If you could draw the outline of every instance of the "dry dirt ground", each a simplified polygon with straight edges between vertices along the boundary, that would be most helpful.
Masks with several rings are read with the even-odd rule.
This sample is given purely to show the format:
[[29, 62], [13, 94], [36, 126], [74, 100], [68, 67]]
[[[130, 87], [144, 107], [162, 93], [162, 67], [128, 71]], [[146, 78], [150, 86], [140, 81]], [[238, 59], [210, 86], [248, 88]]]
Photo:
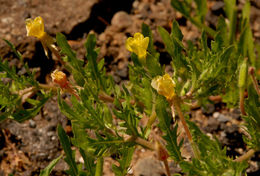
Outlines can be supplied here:
[[[65, 34], [70, 44], [77, 53], [78, 57], [84, 59], [84, 52], [83, 45], [86, 35], [91, 31], [97, 34], [97, 43], [101, 50], [99, 58], [105, 57], [107, 69], [117, 83], [121, 83], [128, 79], [128, 64], [130, 55], [125, 48], [125, 40], [132, 34], [141, 30], [141, 24], [144, 22], [150, 26], [153, 32], [156, 49], [160, 51], [162, 64], [169, 64], [171, 59], [164, 50], [164, 46], [157, 32], [157, 26], [161, 26], [169, 30], [173, 19], [178, 21], [183, 32], [185, 41], [190, 40], [196, 42], [199, 38], [201, 32], [170, 6], [170, 0], [79, 0], [75, 1], [65, 0], [61, 1], [55, 0], [0, 0], [0, 37], [11, 41], [21, 53], [31, 68], [38, 68], [38, 80], [43, 83], [48, 82], [51, 73], [55, 68], [55, 62], [45, 57], [41, 44], [37, 40], [31, 37], [26, 37], [25, 19], [31, 17], [42, 16], [45, 21], [46, 32], [54, 36], [57, 31]], [[63, 152], [59, 143], [56, 131], [57, 124], [61, 124], [71, 136], [70, 123], [65, 116], [60, 114], [55, 97], [47, 103], [36, 117], [21, 124], [10, 120], [6, 120], [0, 124], [0, 176], [11, 174], [24, 176], [39, 175], [40, 170], [45, 168], [47, 164]], [[222, 144], [227, 146], [228, 155], [235, 156], [243, 154], [246, 149], [242, 139], [242, 131], [240, 127], [242, 120], [238, 109], [227, 109], [223, 103], [216, 102], [205, 108], [199, 108], [189, 113], [193, 120], [197, 122], [203, 131], [210, 135], [217, 135]], [[129, 175], [144, 176], [161, 176], [165, 175], [162, 163], [156, 160], [153, 152], [137, 148], [133, 160]], [[260, 0], [252, 0], [251, 17], [251, 23], [255, 40], [260, 42]], [[208, 0], [209, 11], [206, 18], [209, 26], [215, 26], [218, 16], [224, 14], [222, 1]], [[23, 70], [18, 61], [4, 42], [0, 41], [0, 56], [9, 60], [10, 65], [16, 65], [19, 70]], [[248, 171], [248, 176], [260, 175], [259, 166], [260, 154], [256, 153], [251, 162]], [[67, 167], [66, 162], [60, 161], [51, 175], [66, 175], [64, 171]], [[104, 175], [112, 176], [111, 165], [115, 161], [110, 158], [106, 158], [104, 166]], [[170, 167], [172, 173], [181, 171], [172, 161]], [[238, 0], [240, 10], [245, 0]], [[186, 151], [186, 157], [189, 158], [189, 151]], [[76, 155], [78, 162], [82, 159]]]

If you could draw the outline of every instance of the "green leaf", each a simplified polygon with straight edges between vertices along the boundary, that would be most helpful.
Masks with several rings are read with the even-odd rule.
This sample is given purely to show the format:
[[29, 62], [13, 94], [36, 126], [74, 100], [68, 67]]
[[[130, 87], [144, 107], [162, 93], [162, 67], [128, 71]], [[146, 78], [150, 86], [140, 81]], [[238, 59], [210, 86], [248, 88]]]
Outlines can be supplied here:
[[36, 116], [39, 111], [40, 111], [43, 106], [47, 101], [50, 97], [49, 95], [48, 97], [46, 97], [39, 101], [40, 102], [33, 107], [34, 108], [28, 109], [23, 109], [19, 110], [13, 114], [12, 113], [12, 117], [15, 118], [13, 119], [19, 122], [22, 122]]
[[158, 31], [165, 45], [167, 51], [173, 58], [174, 56], [174, 46], [172, 41], [170, 35], [163, 27], [159, 26], [158, 29]]
[[94, 157], [92, 156], [91, 155], [80, 148], [80, 150], [79, 150], [82, 157], [84, 161], [84, 165], [87, 170], [88, 171], [90, 176], [94, 175], [95, 174], [95, 170]]
[[64, 130], [61, 126], [62, 125], [58, 125], [58, 134], [60, 141], [61, 144], [66, 155], [66, 158], [64, 159], [70, 167], [70, 170], [68, 172], [73, 176], [77, 176], [78, 172], [78, 171], [73, 152], [71, 149], [70, 141], [68, 136], [67, 136], [65, 131]]
[[171, 0], [171, 4], [173, 7], [174, 8], [184, 15], [186, 18], [190, 17], [190, 8], [189, 3], [188, 5], [186, 1], [175, 0]]
[[135, 148], [133, 147], [131, 148], [125, 148], [121, 151], [122, 155], [119, 160], [116, 161], [118, 161], [120, 165], [118, 166], [114, 165], [113, 163], [112, 168], [112, 169], [116, 176], [123, 176], [127, 175], [128, 169], [131, 163], [132, 158]]
[[157, 53], [154, 47], [153, 40], [152, 32], [150, 28], [147, 24], [143, 23], [142, 24], [142, 33], [144, 36], [145, 37], [149, 37], [149, 40], [148, 51], [153, 57], [157, 58], [159, 57], [159, 53]]
[[156, 113], [159, 119], [159, 126], [161, 130], [165, 133], [165, 136], [163, 137], [166, 141], [167, 142], [167, 146], [166, 147], [169, 152], [170, 156], [173, 157], [176, 162], [179, 162], [183, 160], [181, 154], [180, 150], [182, 143], [181, 141], [178, 145], [177, 141], [178, 133], [177, 135], [177, 130], [178, 126], [176, 125], [172, 130], [171, 123], [171, 118], [172, 118], [166, 110], [167, 110], [166, 102], [162, 97], [158, 97], [156, 101]]
[[40, 176], [49, 176], [51, 172], [54, 167], [59, 161], [62, 157], [64, 155], [60, 155], [60, 156], [52, 161], [45, 169], [40, 172]]
[[61, 49], [61, 52], [67, 56], [68, 62], [72, 67], [72, 73], [75, 78], [75, 79], [80, 86], [83, 86], [85, 81], [86, 76], [84, 70], [82, 66], [83, 66], [83, 62], [77, 59], [76, 56], [75, 52], [73, 51], [72, 50], [66, 39], [66, 38], [63, 34], [59, 33], [57, 33], [56, 37], [57, 43]]
[[236, 29], [237, 10], [236, 4], [236, 0], [224, 0], [225, 4], [225, 8], [224, 9], [227, 16], [229, 20], [229, 44], [232, 44], [233, 43], [235, 39]]
[[146, 59], [146, 63], [148, 70], [148, 72], [152, 75], [150, 76], [154, 77], [158, 75], [162, 75], [162, 71], [161, 66], [157, 59], [150, 54], [148, 52]]
[[198, 9], [196, 9], [201, 22], [202, 24], [204, 21], [205, 17], [207, 13], [207, 0], [194, 0], [196, 4], [197, 8]]
[[94, 34], [89, 34], [87, 38], [86, 43], [84, 45], [86, 49], [87, 53], [86, 52], [86, 57], [89, 63], [92, 75], [93, 75], [93, 80], [96, 80], [98, 84], [102, 86], [103, 90], [105, 90], [105, 81], [102, 80], [101, 75], [98, 69], [97, 58], [98, 55], [96, 51], [95, 52], [96, 38]]
[[171, 36], [174, 37], [172, 36], [176, 37], [179, 41], [182, 41], [183, 37], [183, 35], [180, 29], [178, 22], [175, 20], [172, 22], [172, 27]]
[[10, 47], [14, 53], [18, 58], [20, 61], [23, 61], [22, 54], [18, 51], [17, 51], [15, 47], [12, 43], [5, 39], [3, 39]]
[[99, 157], [97, 160], [96, 171], [95, 172], [95, 176], [103, 176], [103, 165], [104, 161], [103, 157]]

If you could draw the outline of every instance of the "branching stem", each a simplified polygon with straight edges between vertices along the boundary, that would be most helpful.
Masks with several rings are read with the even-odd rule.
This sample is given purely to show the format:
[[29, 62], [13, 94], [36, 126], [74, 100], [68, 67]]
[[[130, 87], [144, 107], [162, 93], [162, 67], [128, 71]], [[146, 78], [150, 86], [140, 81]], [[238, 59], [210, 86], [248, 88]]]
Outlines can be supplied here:
[[155, 148], [154, 144], [151, 143], [139, 137], [136, 137], [135, 140], [136, 143], [141, 145], [153, 151], [155, 150]]

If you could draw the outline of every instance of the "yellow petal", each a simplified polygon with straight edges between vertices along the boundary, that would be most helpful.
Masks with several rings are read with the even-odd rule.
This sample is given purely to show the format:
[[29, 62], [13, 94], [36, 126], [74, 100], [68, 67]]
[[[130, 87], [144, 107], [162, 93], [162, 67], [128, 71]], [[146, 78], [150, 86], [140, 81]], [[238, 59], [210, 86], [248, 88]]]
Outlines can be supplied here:
[[126, 49], [131, 52], [133, 52], [132, 46], [134, 39], [131, 37], [129, 37], [126, 42]]
[[145, 37], [142, 42], [142, 46], [144, 50], [145, 48], [145, 51], [148, 47], [149, 41], [149, 37]]
[[42, 18], [41, 17], [37, 17], [33, 20], [32, 19], [28, 19], [26, 20], [26, 24], [27, 36], [32, 36], [36, 37], [40, 39], [44, 34], [45, 33], [44, 30], [44, 22]]
[[147, 54], [147, 49], [149, 42], [149, 37], [146, 37], [144, 38], [143, 34], [139, 33], [135, 33], [134, 36], [135, 37], [129, 37], [126, 42], [126, 46], [127, 50], [131, 51], [129, 52], [134, 52], [138, 57], [140, 59], [145, 59]]
[[144, 38], [143, 34], [139, 33], [135, 33], [134, 35], [134, 39], [137, 40], [143, 40]]
[[171, 77], [169, 76], [171, 75], [166, 74], [162, 76], [159, 76], [153, 79], [151, 84], [153, 88], [155, 88], [157, 90], [158, 94], [165, 96], [167, 100], [171, 100], [175, 95], [175, 84]]

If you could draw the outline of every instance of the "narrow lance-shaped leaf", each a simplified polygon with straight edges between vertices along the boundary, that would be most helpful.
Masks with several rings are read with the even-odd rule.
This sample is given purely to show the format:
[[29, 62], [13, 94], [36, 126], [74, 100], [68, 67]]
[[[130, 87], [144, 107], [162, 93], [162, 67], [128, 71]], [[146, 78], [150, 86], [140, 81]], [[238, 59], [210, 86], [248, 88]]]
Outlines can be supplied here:
[[49, 176], [54, 167], [59, 161], [62, 157], [64, 155], [62, 155], [52, 161], [45, 169], [40, 172], [40, 176]]
[[236, 6], [236, 0], [224, 0], [225, 4], [225, 8], [224, 9], [227, 16], [229, 20], [229, 44], [232, 44], [235, 38], [236, 28], [237, 11]]
[[62, 146], [66, 155], [65, 161], [67, 162], [70, 167], [69, 173], [73, 176], [77, 176], [78, 172], [77, 166], [75, 160], [74, 155], [73, 157], [73, 152], [72, 152], [70, 143], [69, 138], [66, 134], [64, 130], [61, 126], [62, 125], [58, 125], [58, 135]]
[[152, 32], [148, 25], [144, 23], [142, 25], [142, 33], [144, 36], [145, 37], [149, 37], [149, 39], [148, 52], [156, 58], [159, 56], [159, 52], [158, 54], [154, 48], [153, 41], [153, 39]]
[[88, 60], [91, 67], [92, 73], [94, 77], [94, 79], [98, 81], [98, 85], [99, 83], [105, 91], [105, 82], [102, 80], [101, 75], [98, 69], [97, 58], [97, 52], [95, 51], [96, 39], [95, 35], [93, 34], [89, 34], [87, 38], [86, 43], [84, 45], [86, 49], [87, 53], [86, 52], [86, 57]]
[[166, 102], [162, 97], [158, 97], [156, 105], [156, 112], [159, 119], [160, 124], [159, 125], [160, 129], [167, 135], [163, 136], [167, 143], [167, 145], [166, 147], [169, 152], [170, 156], [171, 156], [176, 160], [174, 161], [178, 162], [182, 161], [182, 157], [181, 155], [180, 148], [182, 144], [180, 143], [178, 146], [177, 139], [177, 125], [173, 128], [175, 129], [171, 129], [171, 124], [170, 122], [172, 117], [170, 116], [166, 110], [167, 109]]

